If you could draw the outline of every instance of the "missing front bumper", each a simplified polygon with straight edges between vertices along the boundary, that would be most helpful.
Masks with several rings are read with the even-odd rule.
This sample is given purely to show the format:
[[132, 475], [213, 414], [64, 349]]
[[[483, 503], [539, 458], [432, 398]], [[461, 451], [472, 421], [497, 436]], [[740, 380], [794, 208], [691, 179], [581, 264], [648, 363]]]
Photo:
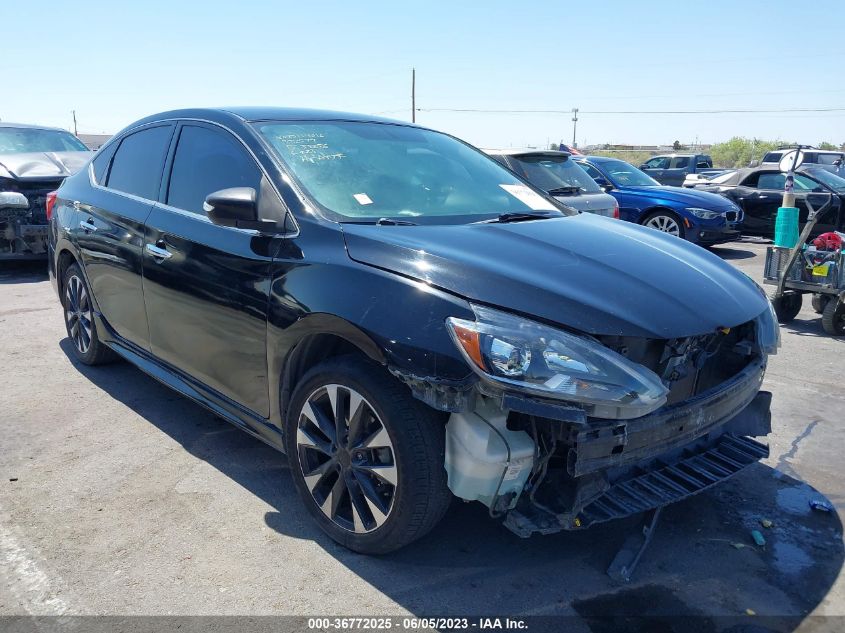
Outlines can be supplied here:
[[535, 533], [547, 534], [565, 530], [583, 529], [594, 524], [622, 518], [674, 503], [713, 487], [769, 455], [769, 447], [745, 436], [722, 435], [713, 447], [686, 456], [671, 464], [662, 463], [653, 469], [623, 480], [611, 486], [583, 506], [568, 513], [553, 514], [535, 507], [517, 509], [507, 514], [504, 524], [520, 537], [528, 537]]

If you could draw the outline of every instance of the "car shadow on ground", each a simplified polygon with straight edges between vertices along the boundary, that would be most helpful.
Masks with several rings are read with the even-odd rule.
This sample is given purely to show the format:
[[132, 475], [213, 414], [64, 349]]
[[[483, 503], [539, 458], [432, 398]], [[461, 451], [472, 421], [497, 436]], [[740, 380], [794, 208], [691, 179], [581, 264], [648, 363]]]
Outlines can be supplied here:
[[[530, 629], [601, 631], [649, 631], [794, 630], [811, 611], [822, 602], [843, 566], [842, 525], [837, 514], [810, 510], [809, 501], [825, 497], [797, 478], [763, 464], [754, 465], [720, 487], [668, 507], [631, 583], [616, 585], [604, 572], [628, 534], [641, 527], [638, 517], [596, 526], [588, 530], [520, 540], [492, 519], [481, 504], [455, 501], [443, 521], [428, 536], [396, 553], [380, 557], [359, 556], [334, 543], [317, 528], [298, 499], [284, 456], [163, 386], [125, 362], [99, 368], [81, 365], [74, 359], [69, 339], [60, 345], [78, 371], [105, 392], [137, 413], [193, 454], [275, 508], [257, 519], [286, 537], [316, 542], [326, 553], [409, 612], [421, 616], [442, 615], [565, 616], [569, 619], [538, 623]], [[749, 532], [759, 529], [767, 541], [765, 546], [756, 546]], [[777, 618], [758, 617], [752, 630], [750, 613]], [[624, 619], [633, 615], [649, 617], [633, 622]], [[351, 612], [369, 611], [360, 605]]]
[[48, 278], [47, 264], [46, 260], [15, 261], [11, 260], [4, 261], [0, 259], [0, 284], [13, 284], [42, 282]]
[[749, 259], [755, 257], [757, 254], [752, 251], [734, 248], [720, 248], [716, 246], [712, 246], [707, 249], [724, 260], [734, 260]]

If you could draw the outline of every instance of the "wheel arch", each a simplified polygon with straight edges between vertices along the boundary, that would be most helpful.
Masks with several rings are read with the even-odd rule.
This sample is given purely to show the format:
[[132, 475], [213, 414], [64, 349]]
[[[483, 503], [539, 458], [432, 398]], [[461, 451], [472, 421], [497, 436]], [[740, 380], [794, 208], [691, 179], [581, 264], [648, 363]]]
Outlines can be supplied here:
[[368, 334], [353, 324], [337, 316], [326, 314], [314, 314], [301, 320], [290, 329], [289, 335], [297, 342], [284, 354], [274, 354], [275, 370], [270, 374], [278, 379], [278, 421], [284, 420], [293, 391], [299, 381], [309, 369], [329, 358], [350, 354], [360, 355], [386, 367], [387, 361], [384, 351]]
[[658, 204], [647, 208], [642, 211], [638, 221], [639, 224], [644, 224], [650, 217], [659, 212], [668, 213], [678, 218], [683, 223], [683, 216], [674, 209], [663, 204]]
[[63, 303], [64, 281], [65, 274], [67, 270], [71, 265], [75, 264], [81, 268], [80, 263], [70, 249], [65, 247], [60, 250], [56, 258], [56, 280], [58, 285], [60, 301]]

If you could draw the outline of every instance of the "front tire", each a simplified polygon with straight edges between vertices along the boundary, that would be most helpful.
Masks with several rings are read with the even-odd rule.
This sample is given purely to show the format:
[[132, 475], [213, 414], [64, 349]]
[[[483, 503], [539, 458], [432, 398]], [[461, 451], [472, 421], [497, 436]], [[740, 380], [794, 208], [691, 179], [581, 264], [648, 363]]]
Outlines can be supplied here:
[[99, 365], [114, 361], [117, 356], [99, 340], [93, 315], [93, 305], [89, 288], [77, 264], [72, 264], [66, 270], [63, 278], [62, 289], [62, 305], [64, 309], [64, 319], [68, 336], [72, 343], [75, 357], [81, 362], [87, 365]]
[[685, 238], [685, 230], [684, 225], [679, 216], [669, 211], [661, 211], [650, 213], [643, 222], [643, 226], [661, 231], [683, 239]]
[[445, 428], [443, 416], [412, 397], [408, 390], [371, 361], [353, 356], [343, 356], [326, 361], [308, 371], [294, 390], [285, 423], [285, 445], [295, 485], [309, 512], [330, 537], [351, 550], [365, 554], [383, 554], [399, 549], [430, 531], [443, 516], [451, 500], [444, 467], [445, 449]]

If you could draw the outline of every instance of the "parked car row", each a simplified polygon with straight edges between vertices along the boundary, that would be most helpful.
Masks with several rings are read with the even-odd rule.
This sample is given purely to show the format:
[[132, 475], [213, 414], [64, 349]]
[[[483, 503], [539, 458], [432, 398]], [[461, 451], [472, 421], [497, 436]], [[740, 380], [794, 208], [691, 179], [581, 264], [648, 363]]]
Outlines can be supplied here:
[[[342, 113], [264, 108], [167, 111], [133, 123], [100, 149], [85, 168], [64, 180], [49, 207], [49, 272], [77, 362], [95, 366], [121, 357], [289, 456], [290, 474], [308, 512], [329, 536], [350, 549], [375, 555], [397, 549], [429, 532], [446, 511], [453, 496], [487, 505], [489, 514], [521, 537], [577, 529], [651, 510], [711, 488], [769, 454], [761, 439], [770, 433], [770, 393], [760, 391], [768, 356], [777, 350], [780, 336], [770, 303], [756, 283], [710, 252], [646, 227], [569, 208], [575, 196], [605, 196], [568, 154], [498, 154], [498, 161], [448, 135], [410, 124]], [[711, 202], [732, 213], [726, 199], [700, 192], [665, 191], [638, 170], [602, 163], [607, 188], [625, 200], [661, 199], [674, 209]], [[714, 219], [691, 214], [697, 228]]]

